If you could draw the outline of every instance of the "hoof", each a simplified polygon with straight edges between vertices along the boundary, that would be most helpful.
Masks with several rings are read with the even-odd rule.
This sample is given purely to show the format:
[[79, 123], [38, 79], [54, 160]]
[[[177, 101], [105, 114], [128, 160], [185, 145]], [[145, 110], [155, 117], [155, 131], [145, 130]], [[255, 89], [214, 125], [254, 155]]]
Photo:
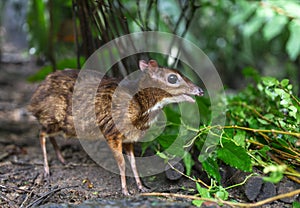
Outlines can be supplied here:
[[139, 187], [139, 191], [142, 193], [145, 193], [150, 191], [150, 189], [143, 186], [141, 187]]
[[122, 192], [123, 195], [126, 196], [130, 196], [130, 194], [127, 189], [123, 189]]

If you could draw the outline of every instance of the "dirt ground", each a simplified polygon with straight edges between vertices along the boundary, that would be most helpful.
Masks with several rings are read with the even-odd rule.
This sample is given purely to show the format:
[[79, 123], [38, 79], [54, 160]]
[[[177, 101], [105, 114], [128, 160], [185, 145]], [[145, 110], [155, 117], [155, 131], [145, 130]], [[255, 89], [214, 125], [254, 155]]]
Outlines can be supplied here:
[[[61, 148], [63, 154], [67, 162], [67, 165], [60, 164], [49, 141], [47, 146], [51, 175], [50, 180], [43, 179], [43, 159], [38, 137], [38, 125], [35, 119], [26, 110], [26, 106], [37, 84], [33, 84], [26, 81], [27, 77], [35, 73], [38, 69], [34, 61], [27, 61], [19, 63], [14, 62], [1, 63], [0, 68], [1, 77], [0, 78], [0, 159], [0, 207], [27, 207], [53, 203], [59, 204], [62, 203], [79, 204], [88, 199], [99, 199], [116, 200], [124, 198], [121, 193], [120, 179], [118, 174], [112, 173], [102, 168], [94, 162], [90, 158], [83, 149], [79, 141], [75, 139], [67, 140], [60, 138], [57, 140]], [[144, 183], [152, 190], [159, 191], [176, 192], [183, 187], [187, 189], [194, 188], [194, 184], [187, 180], [181, 179], [176, 183], [168, 181], [163, 173], [152, 177], [144, 178]], [[137, 194], [134, 179], [129, 177], [127, 180], [129, 189], [133, 195]]]
[[[39, 67], [31, 60], [18, 60], [10, 59], [0, 63], [0, 173], [0, 207], [33, 207], [37, 206], [50, 207], [68, 207], [77, 205], [85, 207], [191, 207], [191, 201], [176, 199], [170, 199], [139, 196], [135, 182], [133, 178], [127, 177], [128, 187], [133, 196], [125, 197], [121, 194], [120, 178], [118, 174], [114, 174], [95, 163], [87, 154], [82, 147], [80, 142], [75, 139], [66, 140], [62, 138], [58, 138], [58, 142], [60, 146], [67, 163], [66, 165], [61, 164], [57, 159], [54, 151], [50, 142], [47, 143], [48, 157], [51, 173], [51, 178], [46, 180], [43, 176], [43, 159], [38, 137], [38, 125], [36, 120], [27, 112], [26, 107], [37, 84], [33, 84], [26, 81], [26, 79], [37, 71]], [[187, 194], [192, 195], [196, 193], [195, 188], [195, 184], [193, 181], [183, 177], [176, 181], [171, 181], [167, 179], [165, 173], [143, 178], [143, 182], [149, 188], [149, 191]], [[239, 189], [235, 189], [230, 192], [230, 198], [240, 201], [247, 201], [243, 192], [243, 188]], [[275, 204], [264, 206], [265, 207], [291, 207], [290, 203], [275, 202]], [[236, 171], [228, 169], [224, 172], [223, 177], [232, 178]], [[243, 177], [236, 175], [238, 179]]]

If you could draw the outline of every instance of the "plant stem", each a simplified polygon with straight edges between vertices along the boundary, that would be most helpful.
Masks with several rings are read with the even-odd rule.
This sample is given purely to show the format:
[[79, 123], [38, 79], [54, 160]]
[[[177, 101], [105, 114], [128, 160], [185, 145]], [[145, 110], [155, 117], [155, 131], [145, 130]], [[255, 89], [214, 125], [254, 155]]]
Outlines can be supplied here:
[[172, 164], [168, 162], [169, 166], [174, 170], [180, 174], [193, 181], [196, 182], [200, 183], [204, 186], [209, 189], [211, 187], [205, 183], [201, 180], [199, 179], [195, 179], [187, 175], [175, 168]]
[[258, 207], [263, 205], [274, 201], [279, 199], [291, 197], [295, 195], [300, 194], [300, 189], [298, 189], [284, 194], [282, 194], [272, 197], [266, 199], [255, 203], [245, 203], [233, 202], [225, 201], [221, 199], [208, 198], [204, 198], [195, 196], [187, 195], [172, 193], [158, 193], [160, 192], [145, 193], [139, 194], [142, 196], [161, 196], [168, 197], [183, 198], [187, 199], [196, 200], [207, 201], [216, 203], [225, 204], [234, 207]]
[[247, 127], [243, 127], [234, 125], [230, 126], [222, 126], [224, 127], [219, 126], [219, 128], [230, 129], [239, 129], [249, 131], [256, 133], [262, 132], [263, 133], [268, 133], [283, 134], [298, 137], [296, 138], [300, 138], [300, 133], [291, 132], [285, 131], [276, 130], [272, 129], [271, 130], [263, 129], [255, 129]]

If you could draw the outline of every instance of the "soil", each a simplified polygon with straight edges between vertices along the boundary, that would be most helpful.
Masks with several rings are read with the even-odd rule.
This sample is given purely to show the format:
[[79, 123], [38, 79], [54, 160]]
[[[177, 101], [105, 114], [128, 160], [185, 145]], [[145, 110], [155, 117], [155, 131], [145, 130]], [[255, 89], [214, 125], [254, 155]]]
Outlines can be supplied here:
[[[34, 90], [38, 84], [28, 83], [27, 78], [36, 72], [39, 68], [34, 61], [23, 60], [19, 62], [9, 58], [0, 64], [0, 70], [1, 74], [0, 81], [0, 185], [0, 207], [26, 207], [56, 203], [57, 204], [79, 204], [87, 200], [97, 199], [99, 204], [104, 203], [111, 204], [112, 207], [123, 204], [124, 206], [124, 197], [121, 193], [120, 179], [119, 175], [106, 170], [95, 163], [86, 153], [78, 140], [74, 139], [66, 140], [62, 138], [56, 139], [67, 162], [65, 166], [58, 161], [50, 142], [47, 143], [48, 158], [51, 172], [51, 178], [43, 178], [43, 158], [39, 142], [38, 135], [39, 130], [37, 120], [27, 112], [26, 107]], [[194, 188], [194, 183], [184, 179], [180, 179], [175, 183], [167, 180], [164, 173], [143, 179], [145, 185], [156, 191], [178, 192], [183, 186], [187, 189]], [[127, 177], [128, 187], [133, 196], [128, 198], [127, 203], [144, 204], [145, 199], [141, 198], [137, 199], [137, 188], [133, 178]], [[190, 203], [181, 205], [184, 206], [190, 205]]]
[[[61, 138], [57, 139], [67, 163], [66, 165], [61, 164], [57, 159], [54, 151], [52, 147], [48, 142], [47, 146], [49, 163], [51, 172], [51, 178], [43, 178], [43, 158], [38, 137], [38, 122], [27, 112], [26, 107], [37, 84], [29, 83], [26, 79], [40, 68], [34, 62], [36, 61], [11, 58], [5, 57], [0, 64], [0, 181], [0, 207], [32, 207], [36, 206], [51, 207], [68, 207], [77, 205], [83, 207], [191, 207], [191, 201], [176, 199], [157, 198], [140, 196], [133, 178], [127, 177], [128, 187], [132, 195], [129, 197], [124, 197], [121, 193], [120, 178], [118, 174], [114, 174], [98, 165], [89, 157], [82, 147], [79, 141], [75, 139], [66, 140]], [[196, 193], [195, 183], [189, 179], [182, 177], [174, 181], [168, 180], [165, 173], [142, 178], [144, 184], [149, 188], [149, 191], [175, 193], [179, 193], [192, 195]], [[241, 201], [248, 201], [241, 189], [234, 189], [230, 194], [231, 198]], [[291, 202], [286, 204], [282, 202], [277, 202], [264, 207], [289, 207]], [[227, 170], [225, 175], [229, 174], [228, 178], [232, 177], [231, 170]], [[219, 207], [215, 205], [212, 207]]]

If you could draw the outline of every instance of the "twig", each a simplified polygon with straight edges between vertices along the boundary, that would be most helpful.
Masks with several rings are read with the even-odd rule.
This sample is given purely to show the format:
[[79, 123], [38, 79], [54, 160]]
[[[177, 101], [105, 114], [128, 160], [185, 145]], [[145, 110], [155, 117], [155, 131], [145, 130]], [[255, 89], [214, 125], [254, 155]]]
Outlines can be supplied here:
[[264, 133], [269, 133], [282, 134], [294, 136], [300, 138], [300, 133], [291, 132], [287, 131], [283, 131], [271, 129], [272, 130], [262, 129], [255, 129], [247, 127], [238, 126], [234, 125], [230, 126], [220, 126], [220, 128], [229, 129], [239, 129], [249, 131], [251, 131], [255, 133], [263, 132]]
[[145, 14], [144, 21], [144, 25], [146, 29], [149, 29], [148, 25], [150, 13], [151, 13], [151, 8], [154, 1], [152, 0], [146, 2], [149, 4], [147, 4], [147, 8]]
[[58, 188], [55, 189], [48, 192], [44, 194], [40, 197], [31, 203], [27, 206], [25, 207], [28, 208], [34, 206], [39, 205], [40, 202], [44, 199], [48, 197], [48, 196], [53, 194], [64, 189], [73, 188], [78, 187], [78, 185], [74, 185], [76, 186], [69, 186]]
[[76, 0], [72, 0], [72, 18], [74, 30], [75, 42], [76, 57], [77, 61], [77, 68], [80, 69], [81, 67], [80, 56], [80, 52], [79, 47], [80, 49], [79, 40], [79, 36], [77, 26], [77, 22], [76, 22], [78, 18], [77, 15], [78, 11], [76, 10], [78, 10], [78, 6], [77, 5]]
[[1, 161], [10, 155], [8, 152], [6, 152], [0, 155], [0, 161]]
[[269, 119], [264, 116], [253, 107], [246, 104], [247, 103], [239, 102], [232, 102], [233, 105], [239, 105], [244, 107], [250, 110], [260, 118], [271, 124], [272, 124], [282, 129], [282, 130], [286, 130], [282, 128], [280, 124], [276, 124], [276, 123]]
[[263, 205], [274, 201], [279, 199], [291, 197], [295, 195], [300, 194], [300, 189], [298, 189], [284, 194], [282, 194], [272, 197], [266, 199], [255, 203], [242, 203], [225, 201], [221, 199], [205, 198], [195, 196], [179, 194], [171, 193], [158, 193], [160, 192], [145, 193], [139, 194], [142, 196], [156, 196], [171, 197], [188, 199], [195, 200], [199, 200], [212, 202], [224, 204], [235, 207], [258, 207]]
[[10, 187], [2, 185], [0, 185], [0, 188], [14, 191], [16, 192], [17, 191], [25, 192], [30, 193], [30, 191], [23, 189], [21, 189], [17, 187]]
[[17, 207], [15, 203], [10, 199], [0, 193], [0, 199], [1, 199], [5, 201], [9, 204], [9, 207], [14, 208], [16, 208]]
[[231, 186], [225, 188], [225, 190], [231, 189], [235, 187], [244, 185], [248, 180], [250, 178], [253, 176], [258, 175], [255, 173], [253, 173], [251, 174], [245, 177], [247, 178], [243, 179], [245, 180], [240, 183], [236, 184], [235, 184]]
[[[272, 160], [273, 160], [278, 164], [283, 165], [281, 164], [286, 164], [283, 162], [272, 154], [273, 153], [268, 153], [268, 154]], [[292, 175], [290, 175], [286, 174], [286, 176], [295, 182], [299, 184], [300, 184], [300, 180], [296, 177], [295, 177]], [[299, 176], [300, 175], [299, 172], [287, 166], [287, 170], [297, 176]]]
[[26, 195], [26, 197], [22, 203], [21, 202], [20, 208], [23, 208], [26, 202], [28, 201], [29, 197], [31, 197], [31, 196], [33, 192], [32, 190], [30, 193]]
[[199, 179], [195, 179], [185, 174], [177, 169], [169, 162], [168, 161], [169, 166], [174, 170], [180, 174], [193, 181], [196, 182], [200, 183], [207, 188], [210, 188], [210, 186], [209, 186], [201, 180]]

